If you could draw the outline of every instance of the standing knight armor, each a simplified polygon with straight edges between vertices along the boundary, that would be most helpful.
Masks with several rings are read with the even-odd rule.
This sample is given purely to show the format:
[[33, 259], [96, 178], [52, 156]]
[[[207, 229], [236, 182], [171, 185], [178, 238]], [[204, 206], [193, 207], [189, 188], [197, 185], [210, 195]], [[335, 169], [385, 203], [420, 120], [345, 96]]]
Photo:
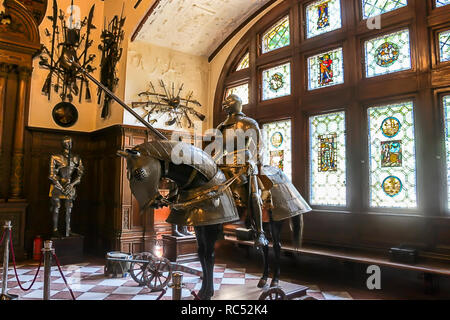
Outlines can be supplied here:
[[223, 139], [223, 150], [222, 159], [218, 159], [219, 166], [228, 179], [239, 174], [239, 176], [233, 183], [231, 187], [235, 201], [237, 207], [243, 209], [247, 208], [251, 215], [251, 221], [256, 232], [255, 247], [261, 247], [269, 244], [263, 232], [263, 202], [261, 196], [261, 189], [262, 183], [258, 176], [261, 172], [263, 145], [261, 131], [257, 122], [251, 118], [242, 113], [242, 100], [236, 95], [232, 94], [226, 98], [223, 104], [223, 109], [228, 115], [227, 119], [216, 128], [222, 133]]
[[50, 209], [53, 215], [53, 236], [59, 236], [58, 227], [58, 220], [61, 203], [62, 201], [64, 203], [65, 211], [65, 223], [66, 221], [65, 236], [67, 237], [71, 235], [71, 229], [70, 225], [71, 221], [71, 213], [74, 201], [76, 197], [76, 191], [75, 186], [79, 184], [84, 172], [84, 168], [81, 159], [76, 155], [71, 155], [72, 145], [72, 138], [67, 136], [62, 139], [63, 154], [52, 155], [50, 159], [50, 173], [49, 178], [51, 182], [49, 196], [51, 200], [51, 207]]

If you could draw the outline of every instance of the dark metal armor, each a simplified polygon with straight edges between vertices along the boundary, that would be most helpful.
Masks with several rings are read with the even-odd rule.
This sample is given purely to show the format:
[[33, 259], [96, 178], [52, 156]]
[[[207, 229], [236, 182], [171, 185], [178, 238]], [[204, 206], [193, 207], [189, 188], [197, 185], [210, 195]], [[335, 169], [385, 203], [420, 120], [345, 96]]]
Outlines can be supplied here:
[[[243, 208], [249, 208], [252, 215], [253, 223], [257, 233], [255, 244], [258, 247], [266, 245], [268, 242], [264, 235], [262, 223], [263, 221], [263, 201], [261, 197], [261, 193], [264, 183], [258, 176], [260, 176], [263, 148], [261, 131], [257, 122], [251, 118], [242, 113], [242, 104], [241, 99], [237, 96], [232, 94], [225, 99], [223, 106], [228, 115], [227, 119], [219, 125], [217, 129], [222, 133], [223, 139], [223, 152], [222, 159], [218, 159], [220, 164], [219, 166], [228, 179], [241, 171], [243, 172], [235, 182], [231, 186], [232, 192], [237, 206]], [[272, 186], [268, 186], [268, 190]]]
[[79, 184], [84, 172], [84, 168], [81, 159], [76, 155], [71, 155], [72, 143], [72, 139], [69, 137], [65, 137], [62, 141], [63, 150], [63, 154], [52, 155], [50, 159], [50, 171], [49, 178], [51, 182], [49, 196], [51, 199], [51, 209], [53, 216], [53, 233], [56, 237], [58, 234], [58, 218], [61, 205], [61, 201], [64, 202], [65, 210], [65, 218], [66, 226], [65, 235], [67, 238], [70, 234], [71, 229], [70, 225], [71, 217], [71, 212], [76, 195], [76, 191], [75, 186]]
[[[179, 190], [177, 194], [177, 201], [171, 205], [171, 212], [166, 222], [180, 226], [203, 226], [233, 222], [240, 219], [229, 187], [224, 187], [215, 188], [222, 185], [227, 181], [224, 175], [219, 169], [211, 157], [201, 150], [189, 144], [182, 142], [157, 140], [137, 146], [133, 150], [139, 154], [135, 161], [128, 161], [128, 170], [132, 172], [139, 170], [146, 172], [152, 172], [152, 178], [159, 180], [163, 174], [158, 172], [160, 164], [149, 161], [153, 158], [166, 164], [172, 162], [172, 152], [175, 147], [185, 150], [192, 154], [192, 158], [197, 158], [198, 162], [185, 163], [197, 172], [205, 177], [208, 182], [197, 188], [187, 188], [183, 190]], [[130, 181], [130, 186], [135, 196], [142, 207], [142, 210], [149, 199], [148, 195], [158, 192], [153, 190], [146, 190], [145, 188], [153, 183], [146, 183], [142, 186], [134, 179]], [[156, 187], [159, 184], [155, 182]]]

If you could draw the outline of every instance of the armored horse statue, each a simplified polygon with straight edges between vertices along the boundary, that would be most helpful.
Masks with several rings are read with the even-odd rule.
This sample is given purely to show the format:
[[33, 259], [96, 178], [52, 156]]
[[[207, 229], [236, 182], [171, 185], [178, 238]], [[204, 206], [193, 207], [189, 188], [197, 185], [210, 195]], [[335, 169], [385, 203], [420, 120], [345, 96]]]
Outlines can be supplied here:
[[[230, 185], [243, 173], [238, 173], [232, 177], [227, 179], [211, 157], [203, 151], [187, 143], [163, 140], [155, 140], [137, 146], [130, 150], [118, 151], [118, 154], [126, 159], [128, 176], [131, 190], [143, 211], [151, 207], [172, 206], [171, 213], [167, 219], [168, 223], [194, 227], [198, 245], [198, 253], [203, 273], [203, 280], [201, 288], [198, 293], [199, 298], [205, 300], [211, 299], [214, 293], [213, 280], [214, 258], [214, 247], [224, 223], [231, 223], [240, 219], [231, 190]], [[297, 221], [297, 227], [300, 228], [300, 214], [311, 210], [299, 193], [280, 169], [267, 166], [263, 168], [265, 173], [274, 184], [272, 194], [274, 205], [271, 211], [271, 218], [275, 223], [272, 229], [280, 230], [280, 222], [288, 218], [292, 218]], [[159, 181], [164, 178], [172, 180], [177, 186], [176, 190], [165, 197], [161, 196], [158, 190]], [[182, 149], [183, 159], [194, 157], [198, 161], [188, 161], [176, 164], [172, 156]], [[267, 280], [267, 269], [264, 276]], [[274, 276], [279, 277], [279, 273]]]

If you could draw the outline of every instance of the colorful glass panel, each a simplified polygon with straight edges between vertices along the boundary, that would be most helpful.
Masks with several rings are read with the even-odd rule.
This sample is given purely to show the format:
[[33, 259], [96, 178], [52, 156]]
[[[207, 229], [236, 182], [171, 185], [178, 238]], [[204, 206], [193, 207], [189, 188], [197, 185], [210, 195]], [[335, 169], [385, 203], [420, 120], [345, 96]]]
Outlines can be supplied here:
[[290, 33], [289, 20], [289, 16], [286, 16], [269, 29], [262, 37], [262, 53], [266, 53], [286, 46], [290, 45]]
[[238, 86], [228, 88], [226, 91], [225, 97], [227, 97], [232, 94], [234, 94], [238, 96], [242, 101], [242, 105], [247, 105], [249, 102], [249, 85], [250, 84], [246, 83]]
[[382, 106], [372, 107], [368, 109], [369, 138], [369, 153], [370, 169], [369, 175], [370, 203], [370, 207], [411, 208], [417, 207], [416, 188], [416, 167], [413, 102], [405, 102], [396, 104]]
[[337, 171], [337, 137], [336, 133], [332, 133], [334, 134], [321, 135], [320, 134], [318, 138], [319, 142], [319, 156], [318, 158], [319, 166], [318, 168], [319, 172]]
[[309, 90], [312, 90], [344, 83], [344, 73], [343, 56], [343, 52], [342, 48], [338, 48], [338, 49], [324, 53], [308, 58], [309, 82]]
[[346, 159], [345, 112], [339, 112], [310, 117], [310, 201], [313, 205], [336, 206], [346, 206]]
[[400, 31], [375, 38], [365, 42], [365, 49], [366, 77], [372, 77], [410, 69], [411, 67], [411, 58], [410, 47], [409, 30], [405, 29]]
[[306, 8], [307, 34], [307, 38], [311, 38], [319, 35], [325, 33], [338, 29], [342, 27], [341, 14], [340, 0], [320, 0], [309, 4]]
[[398, 140], [396, 141], [382, 141], [381, 144], [381, 166], [384, 167], [401, 167], [402, 165], [402, 141]]
[[379, 15], [398, 9], [402, 7], [407, 6], [407, 0], [362, 0], [363, 18], [365, 19]]
[[248, 68], [249, 66], [249, 54], [248, 51], [240, 61], [236, 69], [236, 71], [242, 70]]
[[450, 0], [436, 0], [436, 7], [440, 7], [450, 4]]
[[292, 94], [291, 93], [291, 73], [290, 62], [276, 67], [264, 70], [262, 80], [263, 78], [262, 99], [264, 100], [268, 100]]
[[450, 95], [448, 95], [443, 97], [444, 118], [445, 120], [445, 139], [446, 151], [447, 173], [447, 180], [448, 204], [448, 208], [450, 208]]
[[264, 156], [263, 163], [269, 165], [282, 169], [289, 179], [292, 179], [292, 164], [291, 141], [291, 120], [287, 120], [283, 121], [279, 121], [265, 124], [262, 126], [264, 145]]
[[447, 31], [439, 33], [439, 39], [440, 57], [440, 61], [443, 62], [450, 61], [450, 30]]

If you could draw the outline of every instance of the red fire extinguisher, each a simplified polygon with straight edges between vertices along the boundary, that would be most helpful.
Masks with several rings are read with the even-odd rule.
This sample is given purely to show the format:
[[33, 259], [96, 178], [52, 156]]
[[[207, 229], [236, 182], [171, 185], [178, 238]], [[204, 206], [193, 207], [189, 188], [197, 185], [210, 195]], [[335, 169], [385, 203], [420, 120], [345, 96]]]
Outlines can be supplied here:
[[34, 240], [33, 245], [33, 260], [36, 261], [40, 261], [41, 257], [42, 240], [40, 236], [41, 235], [37, 235]]

